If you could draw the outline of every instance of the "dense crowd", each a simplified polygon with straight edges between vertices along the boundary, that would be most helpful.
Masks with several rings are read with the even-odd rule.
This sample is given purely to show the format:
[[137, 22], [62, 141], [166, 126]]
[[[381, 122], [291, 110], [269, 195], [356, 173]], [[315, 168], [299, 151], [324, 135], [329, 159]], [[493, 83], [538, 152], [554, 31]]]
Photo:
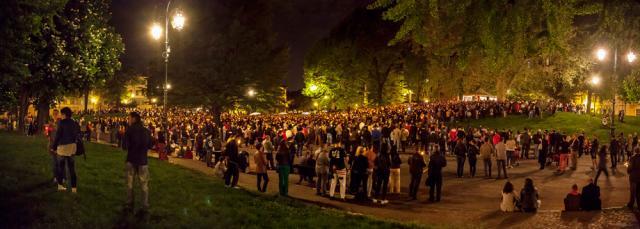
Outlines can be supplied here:
[[[359, 201], [369, 200], [382, 204], [388, 203], [387, 192], [400, 193], [400, 181], [401, 153], [409, 153], [408, 163], [411, 176], [409, 196], [416, 200], [423, 173], [427, 175], [425, 183], [429, 188], [429, 201], [440, 202], [443, 182], [442, 169], [447, 166], [446, 156], [455, 158], [457, 178], [475, 177], [477, 160], [481, 160], [484, 178], [494, 178], [493, 171], [497, 171], [497, 179], [508, 179], [508, 169], [519, 165], [520, 160], [537, 159], [541, 170], [550, 165], [556, 166], [558, 174], [577, 167], [577, 158], [587, 154], [593, 161], [592, 169], [598, 173], [590, 184], [596, 187], [601, 172], [608, 176], [607, 156], [614, 170], [619, 162], [628, 162], [638, 147], [637, 133], [626, 135], [620, 133], [604, 144], [594, 135], [583, 133], [563, 133], [556, 129], [540, 130], [524, 129], [520, 130], [492, 129], [480, 126], [470, 126], [466, 120], [523, 115], [533, 118], [557, 112], [581, 112], [582, 107], [571, 104], [504, 101], [483, 101], [479, 102], [447, 102], [390, 106], [331, 112], [305, 113], [294, 113], [283, 115], [237, 115], [223, 114], [219, 125], [208, 111], [200, 109], [138, 110], [125, 109], [94, 114], [92, 120], [86, 120], [81, 113], [78, 123], [80, 131], [87, 140], [96, 139], [127, 148], [127, 133], [131, 131], [129, 117], [116, 115], [133, 111], [142, 118], [151, 137], [151, 147], [158, 152], [160, 159], [165, 160], [170, 156], [201, 160], [223, 177], [228, 187], [236, 187], [240, 171], [247, 171], [250, 164], [254, 164], [258, 189], [265, 193], [269, 179], [267, 170], [278, 170], [280, 195], [288, 195], [288, 174], [294, 172], [300, 175], [299, 183], [306, 182], [315, 185], [317, 194], [335, 198], [335, 191], [339, 190], [339, 198], [344, 200], [349, 192]], [[527, 180], [521, 193], [517, 196], [508, 181], [505, 185], [501, 207], [506, 212], [513, 208], [503, 207], [512, 203], [523, 211], [534, 211], [539, 205], [538, 194], [531, 180]], [[591, 186], [584, 198], [591, 197], [590, 202], [594, 202]], [[46, 128], [49, 132], [56, 130], [52, 121]], [[628, 167], [640, 169], [640, 164]], [[577, 194], [577, 186], [571, 193]]]

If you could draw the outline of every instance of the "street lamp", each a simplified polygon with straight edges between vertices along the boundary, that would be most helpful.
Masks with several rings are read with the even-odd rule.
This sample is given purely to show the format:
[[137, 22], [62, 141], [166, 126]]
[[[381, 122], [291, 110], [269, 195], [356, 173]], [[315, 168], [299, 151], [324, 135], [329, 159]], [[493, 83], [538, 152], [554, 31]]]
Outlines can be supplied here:
[[593, 75], [590, 81], [591, 84], [595, 86], [599, 85], [600, 81], [601, 83], [601, 79], [598, 75], [594, 75], [594, 77]]
[[[611, 83], [613, 95], [612, 98], [612, 103], [610, 129], [610, 133], [613, 137], [615, 133], [615, 112], [616, 106], [617, 86], [616, 88], [617, 82], [617, 75], [616, 75], [618, 56], [618, 52], [617, 47], [615, 47], [613, 57], [613, 72], [611, 76]], [[599, 61], [603, 62], [606, 58], [608, 54], [607, 50], [603, 48], [599, 48], [596, 52], [596, 57]], [[628, 62], [631, 63], [635, 61], [637, 57], [634, 52], [630, 51], [626, 56]]]
[[153, 39], [156, 40], [160, 39], [160, 38], [162, 35], [163, 30], [159, 23], [153, 23], [152, 27], [151, 25], [150, 33]]
[[[158, 40], [163, 32], [164, 32], [164, 50], [162, 53], [162, 57], [164, 58], [165, 68], [165, 77], [163, 91], [163, 106], [164, 114], [167, 115], [167, 100], [168, 90], [171, 89], [171, 85], [168, 82], [168, 63], [170, 54], [169, 37], [169, 15], [171, 0], [169, 0], [166, 5], [164, 30], [161, 27], [158, 23], [154, 23], [151, 29], [151, 34], [154, 39]], [[172, 27], [176, 30], [180, 30], [184, 27], [186, 19], [180, 10], [176, 10], [176, 12], [172, 19]], [[165, 128], [164, 132], [166, 141], [170, 140], [169, 139], [168, 132], [168, 117], [165, 117], [163, 121], [165, 124], [164, 128]]]
[[[167, 98], [168, 90], [171, 89], [171, 85], [168, 82], [168, 63], [170, 54], [169, 37], [169, 14], [171, 1], [168, 1], [167, 3], [165, 15], [165, 23], [164, 28], [158, 23], [153, 24], [150, 31], [151, 35], [155, 40], [159, 40], [164, 31], [164, 41], [165, 45], [164, 50], [162, 54], [165, 64], [165, 81], [163, 89], [163, 108], [166, 114], [167, 102]], [[172, 18], [171, 22], [172, 28], [179, 31], [184, 28], [186, 18], [180, 9], [176, 11]]]
[[633, 52], [629, 52], [626, 57], [627, 57], [627, 61], [630, 63], [634, 62], [637, 58], [636, 54]]
[[310, 86], [310, 90], [313, 91], [315, 91], [319, 88], [314, 84]]
[[255, 96], [256, 93], [255, 90], [251, 89], [249, 89], [247, 93], [248, 96], [251, 97]]
[[607, 55], [607, 51], [605, 49], [601, 48], [596, 51], [596, 58], [601, 61], [604, 61]]
[[177, 10], [173, 18], [171, 23], [174, 29], [179, 30], [181, 30], [184, 26], [186, 19], [182, 13], [181, 11]]

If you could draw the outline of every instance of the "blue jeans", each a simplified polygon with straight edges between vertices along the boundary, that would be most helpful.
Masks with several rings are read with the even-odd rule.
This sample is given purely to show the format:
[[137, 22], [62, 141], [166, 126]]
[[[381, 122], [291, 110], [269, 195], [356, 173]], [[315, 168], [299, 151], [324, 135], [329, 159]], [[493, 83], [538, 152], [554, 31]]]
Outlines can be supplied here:
[[[52, 172], [55, 179], [58, 180], [59, 166], [58, 160], [58, 156], [54, 153], [55, 154], [51, 154], [52, 161]], [[62, 174], [62, 178], [64, 179], [65, 178], [64, 174]]]
[[58, 171], [57, 180], [59, 185], [64, 185], [63, 182], [64, 177], [65, 179], [66, 168], [68, 168], [72, 188], [76, 188], [77, 186], [77, 178], [75, 170], [75, 164], [74, 160], [72, 156], [57, 156], [58, 167]]

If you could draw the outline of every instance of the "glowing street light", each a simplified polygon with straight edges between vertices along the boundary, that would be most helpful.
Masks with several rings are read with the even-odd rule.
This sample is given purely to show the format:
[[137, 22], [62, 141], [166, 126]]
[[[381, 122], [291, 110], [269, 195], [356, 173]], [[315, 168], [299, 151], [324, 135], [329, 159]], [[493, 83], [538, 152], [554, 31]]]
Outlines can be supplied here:
[[249, 89], [247, 93], [249, 97], [251, 97], [255, 96], [256, 93], [255, 90], [251, 89]]
[[310, 86], [310, 90], [313, 91], [315, 91], [319, 88], [314, 84]]
[[90, 102], [94, 104], [98, 104], [97, 103], [99, 100], [100, 99], [96, 96], [92, 96], [90, 99]]
[[601, 78], [597, 75], [593, 75], [590, 81], [590, 83], [593, 85], [599, 85], [600, 81], [601, 83]]
[[181, 30], [184, 26], [186, 19], [184, 15], [183, 15], [181, 11], [177, 11], [173, 17], [171, 23], [173, 28], [177, 30]]
[[159, 40], [162, 35], [163, 30], [159, 23], [155, 23], [151, 26], [150, 33], [153, 39], [158, 40]]
[[171, 87], [171, 84], [166, 84], [166, 88], [167, 90], [171, 89], [172, 85]]
[[157, 99], [156, 98], [152, 98], [151, 101], [151, 102], [155, 104], [157, 101]]
[[313, 105], [316, 107], [318, 107], [320, 105], [316, 102], [315, 101]]
[[605, 49], [601, 48], [596, 51], [596, 58], [601, 61], [604, 61], [607, 55], [607, 51]]
[[636, 54], [633, 52], [629, 52], [626, 57], [627, 57], [627, 61], [630, 63], [634, 62], [637, 58]]

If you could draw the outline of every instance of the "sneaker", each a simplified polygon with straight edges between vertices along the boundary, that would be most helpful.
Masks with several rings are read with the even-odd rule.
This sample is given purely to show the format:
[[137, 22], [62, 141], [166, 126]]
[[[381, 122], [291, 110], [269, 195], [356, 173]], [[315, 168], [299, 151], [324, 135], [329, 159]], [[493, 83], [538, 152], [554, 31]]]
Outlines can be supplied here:
[[58, 186], [57, 190], [60, 191], [65, 191], [68, 189], [62, 185], [58, 184]]
[[374, 198], [375, 199], [372, 199], [373, 204], [374, 203], [378, 203], [378, 200]]
[[72, 193], [75, 193], [73, 194], [77, 193], [77, 188], [72, 188]]
[[388, 203], [388, 200], [382, 200], [381, 203], [382, 204], [384, 205]]

